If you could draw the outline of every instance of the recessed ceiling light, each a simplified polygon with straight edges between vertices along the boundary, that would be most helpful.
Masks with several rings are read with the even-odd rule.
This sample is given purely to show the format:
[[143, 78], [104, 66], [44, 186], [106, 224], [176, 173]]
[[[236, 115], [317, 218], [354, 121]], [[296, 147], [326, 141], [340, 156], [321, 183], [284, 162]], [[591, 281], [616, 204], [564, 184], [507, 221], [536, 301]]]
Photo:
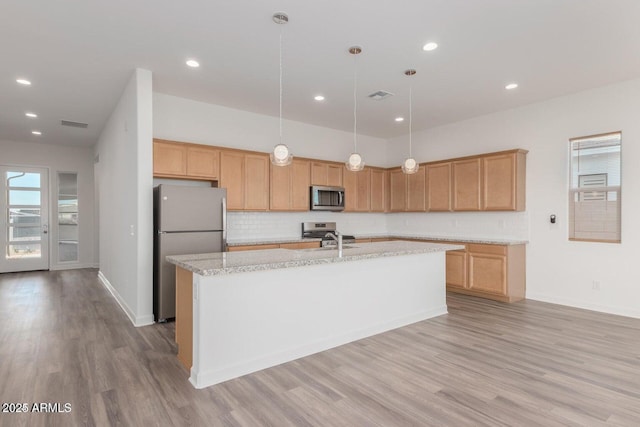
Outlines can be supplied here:
[[33, 133], [31, 134], [36, 135], [41, 135], [43, 134], [39, 131], [35, 130], [31, 132]]
[[28, 80], [22, 78], [18, 78], [17, 80], [16, 78], [16, 82], [22, 85], [26, 85], [27, 86], [31, 85], [31, 82]]
[[404, 118], [402, 117], [396, 117], [395, 120], [397, 122], [403, 122], [404, 120]]
[[31, 112], [27, 112], [26, 111], [25, 116], [32, 118], [36, 118], [38, 117], [37, 114]]
[[186, 61], [186, 65], [190, 66], [188, 67], [196, 68], [200, 66], [199, 62], [193, 59], [190, 59]]
[[505, 89], [510, 90], [516, 89], [518, 86], [518, 84], [516, 83], [510, 83], [505, 86]]
[[423, 50], [426, 51], [432, 51], [438, 48], [438, 44], [434, 42], [428, 42], [423, 46]]
[[317, 95], [313, 98], [317, 101], [321, 101], [325, 100], [325, 97], [322, 95]]

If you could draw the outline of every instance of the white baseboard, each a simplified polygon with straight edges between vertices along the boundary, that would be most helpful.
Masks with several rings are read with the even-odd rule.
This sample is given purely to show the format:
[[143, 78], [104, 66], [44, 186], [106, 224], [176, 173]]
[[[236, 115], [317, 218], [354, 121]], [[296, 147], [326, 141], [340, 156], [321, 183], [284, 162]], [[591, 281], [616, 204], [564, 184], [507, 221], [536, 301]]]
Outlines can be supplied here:
[[527, 291], [526, 298], [529, 299], [583, 309], [610, 314], [611, 314], [634, 318], [640, 318], [640, 310], [622, 307], [602, 305], [573, 299], [545, 294], [533, 293]]
[[50, 267], [50, 271], [56, 271], [67, 270], [76, 269], [93, 268], [97, 268], [98, 266], [97, 264], [93, 263], [74, 263], [72, 264], [63, 264], [55, 265]]
[[137, 316], [134, 313], [129, 307], [126, 302], [121, 296], [118, 292], [111, 284], [101, 271], [98, 272], [98, 277], [104, 286], [112, 295], [116, 301], [135, 327], [138, 327], [150, 325], [154, 323], [153, 315]]

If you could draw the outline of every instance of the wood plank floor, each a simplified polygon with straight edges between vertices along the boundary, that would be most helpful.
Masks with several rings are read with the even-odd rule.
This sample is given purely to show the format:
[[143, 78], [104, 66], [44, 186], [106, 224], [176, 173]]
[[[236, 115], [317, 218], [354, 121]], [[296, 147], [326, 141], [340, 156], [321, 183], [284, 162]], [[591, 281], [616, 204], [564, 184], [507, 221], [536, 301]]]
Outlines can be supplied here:
[[156, 426], [499, 426], [640, 426], [640, 320], [608, 315], [533, 301], [505, 304], [452, 294], [448, 296], [449, 314], [340, 347], [202, 390], [195, 390], [188, 381], [188, 373], [176, 359], [173, 323], [134, 328], [108, 292], [98, 282], [96, 269], [68, 271], [0, 274], [0, 399], [2, 403], [71, 403], [71, 413], [0, 413], [0, 426], [78, 426], [83, 425]]

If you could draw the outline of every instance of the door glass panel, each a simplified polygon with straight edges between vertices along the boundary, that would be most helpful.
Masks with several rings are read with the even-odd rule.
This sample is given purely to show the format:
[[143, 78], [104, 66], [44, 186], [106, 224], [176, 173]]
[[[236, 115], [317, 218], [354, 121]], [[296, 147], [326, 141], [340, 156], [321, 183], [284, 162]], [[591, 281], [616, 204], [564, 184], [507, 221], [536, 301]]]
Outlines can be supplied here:
[[20, 241], [40, 241], [41, 237], [40, 238], [41, 228], [39, 227], [9, 227], [9, 241], [14, 243]]
[[41, 221], [40, 214], [40, 209], [36, 208], [9, 208], [9, 224], [16, 226], [39, 226]]
[[58, 175], [58, 260], [61, 262], [70, 262], [78, 260], [78, 242], [79, 238], [78, 231], [78, 194], [77, 173], [61, 172]]
[[28, 244], [9, 244], [8, 247], [8, 255], [7, 253], [9, 259], [30, 258], [39, 258], [41, 255], [41, 247], [40, 243], [30, 243]]
[[40, 173], [33, 173], [13, 172], [9, 171], [11, 172], [7, 172], [7, 182], [9, 187], [38, 188], [40, 188]]
[[36, 190], [9, 190], [9, 205], [14, 205], [39, 206], [41, 203], [40, 195], [41, 197], [40, 189]]

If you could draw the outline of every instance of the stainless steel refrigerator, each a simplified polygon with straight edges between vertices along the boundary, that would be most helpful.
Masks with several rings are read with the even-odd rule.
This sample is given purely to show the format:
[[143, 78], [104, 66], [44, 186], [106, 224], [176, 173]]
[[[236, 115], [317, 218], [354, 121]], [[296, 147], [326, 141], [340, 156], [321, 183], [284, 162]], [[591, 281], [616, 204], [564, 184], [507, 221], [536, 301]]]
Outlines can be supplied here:
[[226, 189], [220, 188], [182, 186], [161, 184], [154, 188], [154, 298], [154, 319], [161, 322], [175, 317], [175, 266], [166, 261], [165, 256], [217, 252], [225, 252], [226, 244]]

